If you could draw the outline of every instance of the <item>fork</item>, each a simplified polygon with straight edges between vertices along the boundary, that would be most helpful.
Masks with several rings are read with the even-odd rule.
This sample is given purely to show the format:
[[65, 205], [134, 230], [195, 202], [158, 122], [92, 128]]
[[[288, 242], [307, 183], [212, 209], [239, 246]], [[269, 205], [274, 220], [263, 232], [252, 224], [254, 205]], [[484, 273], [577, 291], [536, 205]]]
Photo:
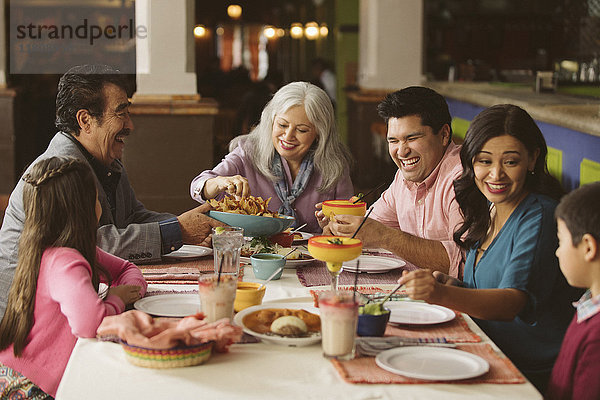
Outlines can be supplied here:
[[[456, 348], [456, 344], [444, 342], [421, 342], [420, 339], [403, 339], [403, 341], [394, 341], [386, 343], [382, 341], [378, 343], [365, 340], [362, 338], [356, 338], [356, 348], [359, 354], [367, 356], [375, 356], [381, 352], [390, 349], [398, 347], [410, 346], [433, 347], [437, 347]], [[374, 338], [369, 338], [370, 340]]]

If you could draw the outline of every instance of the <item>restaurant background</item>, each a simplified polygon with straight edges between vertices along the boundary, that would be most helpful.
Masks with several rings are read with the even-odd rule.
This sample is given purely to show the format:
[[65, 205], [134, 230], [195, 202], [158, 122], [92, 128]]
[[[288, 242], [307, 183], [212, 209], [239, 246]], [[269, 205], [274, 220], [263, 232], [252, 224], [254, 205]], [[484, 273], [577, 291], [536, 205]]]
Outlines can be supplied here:
[[[600, 121], [600, 0], [266, 0], [228, 1], [180, 0], [164, 3], [157, 0], [43, 0], [3, 0], [3, 50], [0, 56], [1, 84], [0, 97], [0, 208], [23, 170], [43, 150], [54, 133], [54, 103], [59, 73], [22, 74], [27, 58], [17, 59], [10, 43], [11, 18], [35, 12], [46, 16], [45, 24], [63, 24], [74, 16], [91, 15], [90, 21], [126, 20], [132, 15], [136, 25], [144, 24], [156, 35], [148, 42], [129, 40], [117, 46], [103, 48], [109, 55], [100, 62], [132, 64], [138, 74], [130, 74], [133, 121], [137, 128], [128, 141], [124, 161], [139, 198], [150, 208], [177, 213], [194, 205], [187, 193], [189, 182], [199, 171], [214, 166], [226, 152], [229, 139], [248, 130], [272, 91], [293, 79], [318, 82], [316, 61], [322, 61], [336, 77], [335, 102], [339, 131], [358, 161], [353, 176], [357, 192], [391, 180], [396, 168], [387, 155], [384, 126], [374, 108], [387, 92], [412, 84], [446, 83], [442, 93], [449, 98], [457, 142], [464, 133], [470, 119], [491, 100], [479, 101], [474, 93], [527, 106], [554, 106], [590, 124], [580, 127], [537, 118], [551, 148], [551, 169], [569, 189], [583, 182], [600, 179], [600, 134], [586, 127]], [[536, 73], [550, 70], [554, 85], [549, 93], [535, 93]], [[158, 78], [140, 73], [148, 64], [155, 71], [168, 64], [177, 71], [166, 71]], [[239, 5], [242, 14], [228, 13], [228, 6]], [[451, 97], [460, 91], [468, 91], [461, 99]], [[186, 89], [168, 92], [179, 84]]]

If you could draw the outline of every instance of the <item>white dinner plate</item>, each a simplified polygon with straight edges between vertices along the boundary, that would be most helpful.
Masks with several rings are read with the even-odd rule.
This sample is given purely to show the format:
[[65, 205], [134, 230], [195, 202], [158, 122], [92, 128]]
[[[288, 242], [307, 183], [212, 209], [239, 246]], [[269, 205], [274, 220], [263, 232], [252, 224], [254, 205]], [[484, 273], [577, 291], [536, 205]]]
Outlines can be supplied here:
[[386, 305], [391, 311], [389, 323], [404, 324], [427, 325], [441, 323], [449, 321], [455, 318], [455, 313], [451, 310], [445, 307], [420, 302], [402, 301], [396, 302], [386, 302]]
[[166, 260], [187, 260], [196, 259], [213, 253], [213, 250], [210, 248], [201, 246], [193, 245], [184, 245], [177, 250], [163, 256], [162, 258]]
[[360, 272], [373, 273], [384, 273], [402, 267], [407, 264], [402, 260], [394, 258], [377, 256], [361, 255], [356, 259], [349, 261], [343, 263], [343, 270], [349, 272], [357, 272], [357, 261], [360, 260], [359, 269]]
[[280, 303], [267, 303], [260, 305], [247, 308], [236, 314], [233, 320], [235, 324], [241, 327], [244, 332], [253, 336], [259, 338], [265, 342], [282, 345], [297, 347], [310, 345], [320, 342], [321, 338], [320, 333], [307, 337], [302, 337], [294, 338], [263, 334], [255, 332], [248, 328], [243, 323], [243, 318], [250, 313], [263, 309], [274, 309], [278, 308], [297, 309], [302, 309], [314, 314], [320, 315], [319, 309], [307, 303], [297, 303], [281, 301]]
[[[303, 266], [315, 260], [312, 257], [308, 259], [286, 259], [286, 263], [284, 267], [284, 268], [289, 269], [294, 269], [300, 266]], [[239, 260], [243, 263], [251, 264], [251, 261], [250, 257], [247, 257], [241, 256]]]
[[140, 299], [134, 303], [134, 308], [152, 315], [167, 317], [184, 317], [198, 313], [200, 310], [200, 302], [198, 294], [191, 294], [182, 293], [178, 294], [174, 294], [156, 295]]
[[292, 244], [295, 245], [299, 245], [307, 243], [308, 239], [313, 236], [315, 234], [304, 232], [297, 231], [299, 232], [295, 232], [295, 234], [299, 234], [303, 237], [300, 239], [294, 239]]
[[467, 379], [479, 376], [489, 371], [489, 363], [479, 356], [460, 350], [448, 348], [410, 346], [412, 347], [399, 347], [384, 351], [377, 355], [375, 361], [378, 366], [390, 372], [408, 377], [429, 380], [440, 380], [445, 381]]

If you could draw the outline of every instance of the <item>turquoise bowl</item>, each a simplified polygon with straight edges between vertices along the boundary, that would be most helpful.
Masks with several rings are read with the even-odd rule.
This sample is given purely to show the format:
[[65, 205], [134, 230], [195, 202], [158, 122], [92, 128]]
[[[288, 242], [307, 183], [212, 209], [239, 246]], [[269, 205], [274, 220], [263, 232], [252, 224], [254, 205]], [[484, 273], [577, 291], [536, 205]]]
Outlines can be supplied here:
[[248, 237], [263, 236], [271, 236], [283, 231], [292, 225], [295, 220], [295, 218], [288, 216], [272, 217], [268, 217], [230, 213], [217, 211], [209, 211], [208, 216], [226, 224], [232, 226], [244, 228], [244, 236]]
[[[285, 266], [286, 260], [283, 255], [276, 254], [262, 253], [258, 253], [251, 256], [251, 262], [254, 274], [257, 279], [265, 280], [269, 278], [278, 268]], [[283, 271], [283, 267], [280, 272], [275, 275], [272, 279], [275, 280], [281, 278]]]

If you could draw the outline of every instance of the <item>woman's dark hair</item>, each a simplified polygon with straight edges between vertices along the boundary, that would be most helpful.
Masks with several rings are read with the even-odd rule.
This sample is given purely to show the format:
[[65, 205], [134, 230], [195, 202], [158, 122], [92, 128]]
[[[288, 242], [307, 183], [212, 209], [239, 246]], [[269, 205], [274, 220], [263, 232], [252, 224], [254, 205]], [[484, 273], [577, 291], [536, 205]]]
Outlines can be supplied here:
[[53, 157], [37, 162], [24, 177], [23, 198], [25, 221], [19, 244], [18, 261], [13, 281], [9, 292], [6, 311], [0, 323], [0, 349], [5, 349], [12, 343], [15, 356], [20, 356], [27, 343], [27, 338], [34, 322], [35, 299], [42, 255], [48, 247], [69, 247], [77, 250], [90, 264], [92, 285], [97, 292], [102, 275], [110, 285], [110, 276], [104, 267], [96, 263], [96, 234], [98, 221], [95, 210], [96, 198], [96, 183], [94, 174], [87, 163], [73, 158]]
[[555, 199], [559, 200], [565, 192], [558, 180], [550, 175], [546, 165], [547, 147], [544, 137], [535, 122], [527, 112], [518, 106], [506, 104], [489, 107], [478, 114], [473, 120], [468, 128], [460, 154], [463, 170], [462, 174], [454, 183], [456, 199], [461, 209], [464, 219], [463, 223], [454, 234], [454, 241], [464, 248], [470, 249], [479, 241], [485, 238], [491, 222], [488, 201], [475, 184], [473, 162], [474, 157], [479, 153], [487, 141], [498, 136], [509, 135], [521, 141], [531, 156], [539, 149], [539, 154], [532, 172], [527, 175], [523, 188], [529, 192], [543, 194]]
[[436, 135], [446, 123], [450, 128], [450, 139], [452, 134], [451, 125], [451, 117], [447, 103], [444, 97], [432, 89], [419, 86], [411, 86], [395, 92], [388, 94], [382, 102], [377, 107], [379, 116], [385, 120], [386, 124], [390, 118], [401, 118], [414, 115], [420, 117], [422, 125], [431, 127]]
[[58, 91], [56, 99], [56, 115], [55, 126], [60, 130], [78, 136], [80, 131], [80, 128], [76, 118], [77, 111], [85, 109], [101, 123], [105, 107], [105, 98], [103, 90], [105, 84], [113, 84], [126, 91], [126, 84], [123, 75], [117, 70], [109, 66], [103, 65], [84, 65], [71, 68], [60, 78], [58, 86]]

